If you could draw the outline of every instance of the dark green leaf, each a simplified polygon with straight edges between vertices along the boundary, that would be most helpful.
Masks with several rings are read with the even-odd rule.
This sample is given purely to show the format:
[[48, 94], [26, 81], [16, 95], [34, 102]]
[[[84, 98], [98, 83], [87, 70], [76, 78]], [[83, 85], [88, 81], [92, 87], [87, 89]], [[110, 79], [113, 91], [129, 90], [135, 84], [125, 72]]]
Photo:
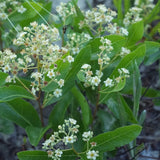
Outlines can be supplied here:
[[27, 126], [26, 129], [25, 128], [27, 134], [29, 138], [30, 143], [34, 146], [37, 146], [39, 142], [48, 129], [51, 128], [51, 125], [49, 125], [44, 128], [37, 127], [31, 126]]
[[87, 129], [91, 121], [90, 119], [91, 113], [90, 108], [87, 101], [81, 92], [75, 87], [74, 86], [71, 90], [72, 93], [75, 98], [79, 104], [81, 108], [82, 114], [82, 119], [85, 129]]
[[97, 150], [101, 152], [111, 151], [115, 149], [116, 147], [120, 147], [127, 144], [132, 141], [140, 134], [142, 127], [138, 125], [129, 125], [131, 126], [126, 126], [118, 128], [116, 130], [101, 134], [97, 136], [92, 138], [90, 141], [91, 142], [95, 142], [98, 144], [93, 149]]
[[128, 37], [127, 43], [126, 46], [130, 46], [133, 45], [142, 39], [144, 31], [144, 26], [143, 21], [138, 22], [131, 25], [128, 29], [129, 34]]
[[31, 104], [24, 100], [20, 99], [16, 99], [14, 100], [8, 102], [8, 103], [11, 108], [22, 118], [25, 120], [23, 121], [26, 121], [29, 125], [39, 127], [41, 126], [41, 122], [40, 120], [37, 112]]
[[0, 102], [3, 102], [10, 101], [17, 98], [21, 98], [34, 99], [34, 98], [28, 91], [21, 87], [13, 85], [12, 85], [8, 87], [0, 87]]

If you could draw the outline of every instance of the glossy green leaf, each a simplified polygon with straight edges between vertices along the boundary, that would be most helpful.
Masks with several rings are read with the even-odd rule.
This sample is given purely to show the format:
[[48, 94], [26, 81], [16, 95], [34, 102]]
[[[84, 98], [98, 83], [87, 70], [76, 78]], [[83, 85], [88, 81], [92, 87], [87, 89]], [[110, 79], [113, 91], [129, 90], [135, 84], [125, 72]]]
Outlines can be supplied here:
[[53, 109], [49, 116], [49, 123], [52, 124], [52, 128], [55, 130], [57, 130], [58, 125], [62, 124], [63, 123], [66, 111], [73, 98], [72, 99], [72, 95], [69, 91], [69, 93], [65, 95], [62, 99], [63, 100], [60, 100], [56, 105], [55, 104]]
[[127, 13], [129, 9], [131, 4], [130, 5], [130, 0], [124, 0], [124, 2], [125, 14]]
[[17, 99], [13, 100], [8, 102], [8, 103], [11, 108], [22, 118], [25, 120], [23, 121], [26, 121], [29, 125], [34, 126], [40, 127], [41, 126], [41, 122], [40, 120], [37, 112], [32, 105], [28, 102], [22, 99]]
[[52, 158], [48, 158], [47, 152], [41, 151], [21, 151], [23, 152], [19, 152], [17, 153], [19, 160], [52, 160]]
[[91, 112], [90, 108], [86, 99], [83, 95], [78, 89], [79, 88], [73, 87], [71, 90], [72, 93], [74, 97], [77, 101], [79, 104], [81, 108], [82, 114], [82, 118], [83, 124], [85, 128], [86, 129], [87, 129], [91, 121], [90, 116], [91, 118]]
[[138, 114], [139, 110], [139, 104], [141, 96], [142, 89], [141, 78], [139, 69], [137, 64], [136, 61], [133, 63], [133, 71], [134, 69], [133, 76], [133, 94], [134, 102], [133, 113], [136, 119], [137, 119]]
[[115, 149], [116, 147], [120, 147], [125, 145], [132, 141], [140, 134], [142, 127], [138, 125], [129, 125], [131, 126], [126, 126], [118, 128], [116, 130], [101, 134], [97, 136], [92, 138], [90, 141], [91, 142], [95, 142], [98, 144], [93, 149], [97, 150], [101, 152], [111, 151]]
[[118, 11], [118, 20], [121, 20], [121, 22], [123, 17], [122, 6], [122, 0], [113, 0], [114, 4], [116, 7]]
[[126, 46], [130, 46], [133, 45], [142, 39], [144, 32], [144, 26], [143, 21], [142, 21], [135, 23], [131, 25], [128, 29], [129, 34], [128, 37], [127, 41]]
[[22, 117], [11, 107], [7, 104], [5, 103], [0, 103], [0, 116], [5, 118], [6, 119], [10, 120], [11, 121], [24, 128], [28, 126], [29, 124], [30, 126], [30, 124], [26, 122], [23, 118], [24, 117]]
[[34, 146], [37, 146], [39, 142], [42, 138], [43, 136], [50, 127], [51, 129], [51, 125], [49, 125], [44, 128], [37, 127], [31, 126], [27, 126], [25, 129], [27, 134], [29, 138], [30, 143]]
[[8, 87], [0, 87], [0, 102], [3, 102], [10, 101], [17, 98], [21, 98], [34, 99], [34, 98], [28, 91], [23, 88], [19, 86], [12, 85]]

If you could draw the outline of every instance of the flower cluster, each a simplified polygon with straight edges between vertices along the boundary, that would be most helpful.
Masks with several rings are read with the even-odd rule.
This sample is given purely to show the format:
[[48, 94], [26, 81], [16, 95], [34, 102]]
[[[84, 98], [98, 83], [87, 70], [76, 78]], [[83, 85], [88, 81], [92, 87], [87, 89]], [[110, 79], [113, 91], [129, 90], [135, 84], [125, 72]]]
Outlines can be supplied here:
[[98, 48], [102, 51], [98, 54], [98, 64], [101, 66], [103, 66], [103, 64], [108, 64], [108, 63], [110, 60], [109, 56], [108, 56], [111, 52], [113, 49], [111, 41], [109, 39], [102, 37], [101, 38], [100, 42], [103, 44]]
[[131, 52], [130, 50], [124, 47], [121, 48], [120, 56], [123, 57], [127, 55]]
[[[97, 5], [97, 8], [93, 8], [92, 10], [89, 10], [84, 13], [86, 15], [84, 15], [85, 17], [83, 21], [80, 21], [79, 26], [80, 30], [81, 29], [85, 27], [89, 27], [94, 33], [99, 34], [103, 33], [107, 31], [108, 33], [122, 35], [128, 35], [128, 31], [125, 28], [117, 26], [117, 23], [113, 23], [112, 21], [117, 15], [117, 13], [109, 8], [106, 8], [105, 5], [104, 5], [100, 4], [102, 5]], [[96, 27], [98, 31], [97, 32], [94, 28]]]
[[31, 27], [24, 27], [24, 31], [18, 34], [18, 38], [14, 40], [14, 44], [25, 48], [18, 54], [13, 53], [9, 50], [7, 49], [3, 52], [4, 53], [0, 52], [0, 67], [2, 71], [6, 73], [10, 73], [10, 76], [7, 77], [6, 81], [9, 82], [15, 81], [15, 79], [19, 71], [22, 70], [24, 74], [28, 73], [29, 70], [33, 71], [31, 75], [32, 82], [31, 84], [32, 88], [31, 90], [34, 95], [36, 95], [36, 91], [39, 91], [39, 89], [45, 87], [48, 83], [53, 81], [57, 84], [57, 88], [53, 91], [53, 96], [58, 97], [62, 96], [62, 89], [61, 89], [64, 85], [64, 81], [61, 76], [60, 72], [58, 70], [57, 61], [62, 59], [67, 61], [70, 63], [74, 61], [73, 57], [69, 55], [63, 55], [69, 51], [64, 47], [60, 48], [57, 44], [53, 43], [59, 40], [59, 32], [57, 28], [52, 28], [47, 26], [43, 24], [39, 25], [35, 22], [33, 22], [32, 24], [31, 22]]
[[76, 10], [73, 4], [72, 3], [72, 2], [65, 3], [61, 2], [59, 6], [56, 7], [56, 10], [61, 18], [62, 18], [63, 21], [65, 21], [67, 17], [69, 17], [71, 15], [75, 15], [76, 14]]
[[[63, 143], [69, 147], [69, 145], [75, 143], [77, 139], [77, 135], [75, 135], [79, 132], [78, 128], [81, 126], [77, 125], [77, 121], [75, 119], [69, 118], [69, 119], [64, 121], [64, 124], [58, 126], [58, 132], [54, 132], [50, 137], [50, 138], [46, 140], [43, 144], [43, 149], [46, 149], [48, 154], [48, 157], [50, 157], [55, 160], [60, 160], [60, 159], [62, 155], [64, 150], [60, 149], [60, 143]], [[96, 157], [98, 157], [98, 151], [92, 150], [92, 148], [96, 146], [96, 142], [91, 142], [89, 147], [89, 145], [88, 145], [86, 153], [87, 159], [91, 159], [96, 160]], [[93, 132], [91, 131], [87, 131], [89, 132], [84, 132], [82, 135], [82, 140], [86, 142], [88, 144], [90, 140], [93, 136]], [[54, 149], [57, 148], [59, 149]]]
[[63, 151], [59, 149], [57, 150], [56, 151], [55, 146], [61, 143], [62, 141], [65, 145], [72, 144], [76, 141], [77, 137], [76, 134], [80, 131], [78, 130], [79, 126], [79, 125], [75, 124], [77, 123], [77, 121], [71, 118], [68, 119], [70, 120], [65, 120], [65, 123], [63, 125], [59, 125], [58, 128], [58, 132], [54, 132], [54, 134], [48, 139], [43, 143], [43, 148], [47, 150], [48, 156], [54, 159], [55, 160], [59, 160], [63, 152]]
[[15, 10], [20, 13], [22, 14], [23, 13], [26, 11], [26, 8], [24, 8], [20, 1], [12, 0], [2, 0], [2, 2], [0, 2], [0, 19], [3, 20], [7, 19], [9, 14], [13, 12]]
[[129, 12], [127, 12], [123, 21], [124, 25], [127, 27], [131, 24], [133, 24], [137, 22], [142, 20], [142, 17], [141, 19], [140, 15], [142, 11], [142, 9], [137, 7], [133, 7], [129, 9]]
[[68, 48], [70, 52], [74, 55], [78, 53], [79, 53], [80, 50], [84, 45], [86, 43], [93, 38], [88, 34], [84, 33], [79, 34], [77, 33], [71, 33], [73, 34], [68, 34], [67, 36], [68, 40], [66, 46], [66, 48]]
[[134, 5], [140, 7], [138, 8], [142, 8], [144, 10], [142, 11], [145, 17], [146, 12], [148, 15], [149, 11], [150, 13], [155, 6], [154, 1], [155, 0], [146, 0], [142, 1], [138, 0], [135, 0], [135, 1]]

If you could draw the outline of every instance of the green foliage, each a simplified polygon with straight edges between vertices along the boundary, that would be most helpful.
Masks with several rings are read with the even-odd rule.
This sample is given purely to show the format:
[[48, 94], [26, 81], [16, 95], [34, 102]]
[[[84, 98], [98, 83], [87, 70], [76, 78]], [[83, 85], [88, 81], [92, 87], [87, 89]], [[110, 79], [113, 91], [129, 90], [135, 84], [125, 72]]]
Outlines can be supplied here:
[[[54, 132], [54, 133], [63, 128], [63, 122], [68, 123], [65, 119], [70, 117], [70, 120], [74, 125], [75, 121], [80, 127], [75, 129], [79, 129], [76, 139], [77, 141], [67, 146], [68, 150], [63, 150], [61, 160], [69, 160], [79, 158], [82, 160], [87, 160], [87, 154], [89, 150], [99, 151], [97, 160], [105, 159], [104, 152], [114, 151], [116, 154], [116, 149], [127, 144], [135, 144], [136, 137], [140, 134], [146, 115], [146, 109], [140, 113], [140, 101], [143, 94], [147, 97], [157, 99], [155, 98], [160, 96], [160, 92], [151, 88], [147, 89], [142, 86], [141, 77], [139, 67], [142, 63], [148, 66], [156, 62], [160, 57], [160, 43], [154, 41], [155, 35], [159, 27], [159, 23], [152, 28], [150, 34], [146, 29], [146, 25], [148, 25], [154, 20], [159, 20], [159, 10], [160, 4], [159, 0], [152, 11], [140, 20], [132, 23], [126, 27], [123, 21], [126, 14], [134, 4], [128, 0], [113, 0], [117, 13], [117, 17], [113, 17], [113, 21], [108, 20], [108, 23], [104, 23], [103, 15], [100, 19], [94, 15], [87, 18], [85, 14], [77, 5], [78, 0], [73, 0], [69, 2], [61, 8], [54, 14], [50, 13], [52, 5], [51, 1], [46, 3], [41, 0], [39, 2], [26, 0], [22, 5], [26, 8], [25, 12], [21, 14], [15, 11], [8, 15], [8, 19], [2, 20], [0, 16], [0, 34], [4, 38], [0, 37], [0, 124], [0, 132], [7, 134], [12, 133], [14, 129], [13, 122], [25, 129], [27, 135], [30, 143], [35, 147], [40, 143], [41, 147], [44, 139]], [[17, 153], [19, 160], [50, 160], [55, 158], [48, 158], [47, 151], [24, 151]], [[22, 28], [27, 27], [34, 21], [38, 22], [33, 24], [33, 28], [41, 25], [43, 35], [36, 35], [39, 30], [30, 32], [28, 38], [31, 44], [26, 43], [28, 34]], [[82, 131], [83, 133], [90, 129], [94, 130], [96, 136], [91, 138], [85, 143]], [[15, 30], [19, 31], [17, 44], [24, 40], [24, 44], [17, 47], [11, 43], [16, 35]], [[87, 22], [90, 18], [94, 21], [93, 24], [82, 27], [80, 25]], [[6, 47], [11, 48], [11, 52], [2, 59]], [[22, 58], [25, 62], [27, 53], [32, 58], [23, 66]], [[45, 115], [47, 120], [44, 121], [44, 108], [50, 111]], [[54, 33], [58, 38], [49, 43]], [[122, 68], [127, 70], [129, 74], [125, 75], [121, 70]], [[45, 32], [51, 29], [52, 33], [44, 36]], [[7, 59], [6, 57], [13, 52], [16, 59], [11, 56]], [[90, 142], [97, 142], [96, 146], [91, 147]], [[131, 53], [122, 54], [123, 49]], [[7, 81], [8, 76], [11, 76], [12, 82]], [[66, 15], [60, 13], [64, 11], [69, 10]], [[59, 80], [64, 80], [64, 84], [60, 84]], [[73, 34], [70, 41], [68, 35]], [[64, 136], [70, 136], [71, 131]], [[64, 145], [68, 143], [63, 138]], [[41, 39], [43, 40], [38, 43], [35, 41]], [[107, 30], [107, 27], [111, 27], [111, 31]], [[64, 132], [60, 132], [60, 139]], [[59, 143], [55, 148], [61, 147]], [[86, 69], [83, 65], [90, 66]], [[155, 99], [155, 104], [160, 105]], [[105, 82], [109, 78], [111, 82]], [[127, 97], [133, 97], [132, 101]], [[97, 8], [96, 12], [101, 14]], [[8, 31], [8, 36], [4, 35]], [[45, 46], [39, 50], [40, 46]], [[55, 92], [58, 88], [59, 93]], [[117, 23], [115, 28], [113, 24]], [[19, 55], [25, 51], [25, 54]], [[53, 146], [51, 150], [55, 151]], [[76, 40], [75, 36], [79, 36]], [[32, 61], [35, 65], [31, 65]], [[116, 78], [120, 78], [119, 82]], [[77, 39], [80, 39], [77, 44]], [[136, 151], [131, 152], [136, 154]], [[46, 56], [48, 58], [45, 62]], [[47, 136], [48, 130], [50, 131]], [[123, 31], [127, 33], [121, 33]]]

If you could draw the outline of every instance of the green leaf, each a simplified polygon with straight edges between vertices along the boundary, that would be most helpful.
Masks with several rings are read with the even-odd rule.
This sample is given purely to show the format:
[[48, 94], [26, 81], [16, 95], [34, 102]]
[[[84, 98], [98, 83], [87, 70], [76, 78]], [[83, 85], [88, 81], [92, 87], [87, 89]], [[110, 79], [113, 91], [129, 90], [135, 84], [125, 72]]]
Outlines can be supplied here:
[[52, 124], [52, 128], [55, 130], [57, 130], [58, 125], [63, 123], [65, 114], [68, 107], [72, 100], [72, 96], [70, 92], [69, 93], [65, 95], [62, 99], [63, 100], [58, 101], [58, 102], [54, 107], [50, 115], [49, 116], [49, 123]]
[[19, 160], [52, 160], [52, 158], [48, 158], [47, 152], [41, 151], [21, 151], [23, 152], [18, 152], [18, 155], [17, 153]]
[[130, 0], [124, 0], [124, 2], [125, 14], [127, 13], [130, 7]]
[[11, 108], [25, 121], [29, 124], [29, 125], [34, 126], [40, 127], [41, 126], [41, 122], [40, 120], [37, 112], [31, 104], [24, 100], [20, 99], [17, 99], [13, 100], [8, 102], [8, 103]]
[[120, 124], [121, 125], [125, 125], [129, 123], [127, 122], [136, 123], [137, 123], [137, 121], [134, 116], [131, 109], [130, 108], [122, 96], [118, 93], [113, 93], [115, 94], [111, 94], [106, 101], [105, 104], [107, 104], [108, 108], [112, 111], [113, 115], [119, 120]]
[[8, 75], [7, 73], [1, 72], [0, 73], [0, 86], [3, 86], [6, 82], [5, 81]]
[[[116, 125], [115, 127], [116, 117], [115, 119], [113, 115], [108, 112], [101, 109], [100, 111], [99, 109], [97, 116], [98, 116], [98, 120], [99, 120], [101, 125], [100, 125], [102, 129], [103, 132], [105, 132], [115, 129]], [[99, 129], [100, 131], [100, 128]]]
[[37, 146], [39, 142], [48, 129], [51, 128], [51, 125], [49, 125], [44, 128], [37, 127], [31, 126], [27, 126], [26, 129], [25, 128], [27, 134], [29, 138], [30, 143], [34, 146]]
[[132, 24], [128, 29], [129, 34], [128, 37], [127, 41], [126, 46], [130, 46], [133, 45], [142, 39], [144, 32], [144, 26], [143, 21], [139, 21], [139, 22]]
[[154, 63], [154, 62], [160, 58], [160, 53], [159, 55], [160, 51], [160, 43], [151, 41], [147, 41], [145, 42], [146, 46], [146, 55], [144, 60], [144, 64], [146, 65], [150, 65]]
[[3, 103], [0, 103], [0, 116], [5, 118], [6, 119], [10, 120], [11, 121], [24, 128], [28, 126], [29, 124], [17, 113], [16, 112], [14, 109], [7, 104]]
[[90, 117], [91, 115], [90, 107], [89, 106], [87, 101], [83, 95], [78, 89], [79, 88], [73, 87], [71, 90], [72, 93], [74, 97], [77, 101], [79, 104], [81, 108], [82, 114], [82, 119], [85, 129], [87, 129], [91, 121]]
[[10, 101], [17, 98], [21, 98], [34, 99], [34, 98], [28, 91], [21, 87], [13, 85], [12, 85], [8, 87], [0, 87], [0, 102], [3, 102]]
[[118, 20], [122, 21], [123, 17], [122, 6], [122, 0], [113, 0], [114, 4], [116, 7], [118, 11]]
[[136, 119], [137, 119], [138, 114], [139, 110], [139, 103], [141, 96], [142, 89], [141, 78], [138, 66], [136, 62], [136, 60], [133, 64], [133, 71], [134, 69], [133, 76], [133, 94], [134, 102], [133, 113]]
[[91, 142], [95, 142], [98, 144], [92, 149], [102, 152], [111, 151], [115, 149], [116, 147], [120, 147], [125, 145], [132, 141], [140, 134], [142, 127], [138, 125], [129, 125], [131, 126], [126, 126], [118, 128], [116, 130], [101, 134], [97, 136], [92, 138], [90, 141]]
[[[52, 160], [52, 158], [49, 158], [47, 154], [47, 152], [41, 151], [21, 151], [23, 152], [18, 152], [18, 155], [17, 153], [19, 160]], [[67, 150], [69, 151], [64, 151], [62, 155], [61, 160], [71, 160], [76, 159], [77, 155], [75, 155], [75, 153], [71, 150]]]

